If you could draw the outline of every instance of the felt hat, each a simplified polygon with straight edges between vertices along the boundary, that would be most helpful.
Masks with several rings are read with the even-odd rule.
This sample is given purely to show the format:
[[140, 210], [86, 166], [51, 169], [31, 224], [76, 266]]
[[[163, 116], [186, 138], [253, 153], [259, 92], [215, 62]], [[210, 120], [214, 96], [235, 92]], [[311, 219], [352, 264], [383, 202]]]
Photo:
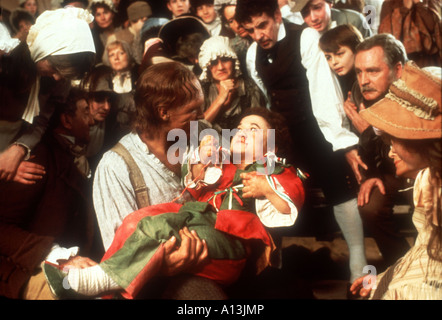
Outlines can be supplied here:
[[141, 33], [142, 35], [147, 32], [149, 32], [149, 30], [156, 27], [160, 27], [169, 22], [169, 19], [160, 17], [151, 17], [145, 21], [141, 29]]
[[385, 97], [370, 107], [360, 112], [361, 117], [371, 124], [375, 128], [401, 139], [433, 139], [442, 138], [441, 121], [441, 79], [421, 69], [414, 62], [408, 62], [404, 67], [402, 75], [400, 79], [392, 83]]
[[165, 49], [172, 54], [176, 52], [175, 46], [177, 42], [180, 37], [194, 33], [201, 33], [204, 39], [208, 39], [211, 35], [200, 19], [195, 17], [191, 15], [183, 15], [171, 20], [162, 26], [159, 33], [158, 37], [163, 41]]
[[129, 21], [136, 21], [144, 17], [150, 18], [149, 17], [153, 15], [152, 14], [152, 10], [150, 6], [147, 2], [143, 1], [135, 1], [129, 5], [127, 9], [127, 13]]

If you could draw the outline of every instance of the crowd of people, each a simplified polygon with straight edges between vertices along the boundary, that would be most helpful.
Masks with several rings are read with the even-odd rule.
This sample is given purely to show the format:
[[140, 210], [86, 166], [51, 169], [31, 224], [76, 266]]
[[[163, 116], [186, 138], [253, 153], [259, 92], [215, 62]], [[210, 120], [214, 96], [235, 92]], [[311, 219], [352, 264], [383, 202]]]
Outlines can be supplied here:
[[[434, 0], [385, 0], [380, 7], [368, 1], [298, 0], [165, 0], [161, 3], [144, 0], [116, 0], [10, 1], [0, 5], [0, 297], [30, 300], [118, 298], [123, 299], [229, 299], [226, 289], [247, 273], [257, 275], [267, 268], [282, 268], [281, 240], [275, 229], [295, 226], [313, 189], [320, 189], [349, 249], [347, 298], [396, 299], [442, 299], [441, 63], [442, 56], [440, 3]], [[395, 225], [394, 206], [399, 203], [411, 206], [418, 235], [412, 247]], [[376, 290], [374, 275], [366, 275], [365, 232], [374, 238], [384, 261]]]

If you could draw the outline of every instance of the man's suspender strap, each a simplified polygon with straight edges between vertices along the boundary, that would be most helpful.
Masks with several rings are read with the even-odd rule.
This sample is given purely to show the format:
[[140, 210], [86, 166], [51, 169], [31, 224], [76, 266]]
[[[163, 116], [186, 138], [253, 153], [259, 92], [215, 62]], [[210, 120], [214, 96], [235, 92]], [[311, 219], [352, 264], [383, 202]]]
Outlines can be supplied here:
[[129, 174], [130, 180], [135, 192], [136, 199], [137, 205], [139, 209], [149, 206], [148, 190], [141, 172], [138, 166], [133, 158], [129, 152], [121, 143], [117, 143], [111, 150], [115, 152], [121, 156], [127, 165], [129, 170]]

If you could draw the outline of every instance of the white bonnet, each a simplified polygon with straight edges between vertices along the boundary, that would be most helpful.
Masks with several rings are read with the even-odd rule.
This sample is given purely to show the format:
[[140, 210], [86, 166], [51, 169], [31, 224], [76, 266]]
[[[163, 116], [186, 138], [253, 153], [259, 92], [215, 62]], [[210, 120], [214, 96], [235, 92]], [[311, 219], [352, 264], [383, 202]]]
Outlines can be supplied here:
[[89, 6], [89, 10], [92, 11], [92, 8], [96, 5], [101, 3], [107, 5], [113, 12], [117, 12], [117, 10], [112, 0], [91, 0]]
[[236, 6], [237, 5], [237, 1], [235, 0], [215, 0], [214, 2], [214, 6], [216, 10], [218, 10], [224, 5], [228, 6], [232, 5]]
[[67, 7], [55, 10], [46, 10], [37, 18], [36, 22], [30, 29], [27, 39], [27, 43], [33, 60], [37, 62], [51, 55], [59, 55], [83, 52], [91, 52], [95, 53], [95, 47], [89, 24], [93, 21], [93, 16], [87, 11], [83, 9], [72, 7]]
[[241, 74], [240, 67], [240, 63], [237, 55], [230, 45], [229, 38], [221, 36], [213, 36], [204, 41], [201, 47], [199, 55], [198, 62], [202, 70], [202, 72], [200, 76], [200, 80], [204, 81], [208, 81], [207, 70], [211, 62], [215, 60], [220, 57], [225, 57], [233, 59], [235, 62], [235, 76], [239, 76]]

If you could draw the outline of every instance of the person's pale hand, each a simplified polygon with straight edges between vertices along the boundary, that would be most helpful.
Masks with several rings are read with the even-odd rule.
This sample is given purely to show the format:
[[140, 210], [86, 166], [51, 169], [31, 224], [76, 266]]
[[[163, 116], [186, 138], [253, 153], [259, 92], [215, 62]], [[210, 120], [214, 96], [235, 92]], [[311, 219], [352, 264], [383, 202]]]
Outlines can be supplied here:
[[228, 79], [220, 82], [220, 88], [219, 92], [218, 97], [221, 100], [223, 105], [227, 105], [229, 104], [232, 93], [235, 89], [236, 88], [234, 79]]
[[382, 194], [385, 194], [385, 187], [381, 179], [377, 178], [370, 178], [365, 181], [361, 184], [360, 189], [358, 195], [358, 206], [363, 206], [369, 202], [371, 192], [372, 192], [373, 188], [377, 187]]
[[26, 161], [22, 161], [19, 166], [13, 179], [13, 181], [28, 185], [37, 183], [36, 182], [36, 181], [42, 179], [44, 174], [46, 173], [44, 167], [38, 164], [32, 162]]
[[242, 191], [244, 198], [253, 198], [257, 199], [266, 197], [267, 193], [272, 191], [272, 190], [265, 178], [265, 176], [257, 173], [256, 171], [252, 171], [254, 172], [242, 173], [240, 176], [242, 179], [244, 187]]
[[348, 162], [352, 169], [355, 175], [358, 184], [360, 184], [362, 180], [362, 176], [360, 172], [359, 167], [360, 166], [366, 170], [368, 169], [368, 166], [364, 163], [359, 155], [358, 151], [356, 149], [352, 149], [345, 154], [347, 162]]
[[165, 255], [161, 272], [163, 275], [172, 276], [182, 272], [191, 270], [200, 266], [206, 262], [208, 257], [208, 248], [205, 240], [201, 240], [194, 230], [190, 231], [187, 227], [185, 227], [179, 231], [181, 239], [181, 245], [177, 248], [177, 241], [176, 237], [173, 237], [165, 243], [164, 247], [165, 251]]
[[359, 133], [361, 133], [367, 129], [370, 126], [368, 122], [362, 118], [359, 114], [360, 111], [365, 109], [365, 107], [362, 102], [358, 113], [358, 111], [356, 106], [351, 100], [351, 93], [349, 92], [347, 100], [344, 103], [344, 110], [347, 116], [352, 123], [353, 125]]

